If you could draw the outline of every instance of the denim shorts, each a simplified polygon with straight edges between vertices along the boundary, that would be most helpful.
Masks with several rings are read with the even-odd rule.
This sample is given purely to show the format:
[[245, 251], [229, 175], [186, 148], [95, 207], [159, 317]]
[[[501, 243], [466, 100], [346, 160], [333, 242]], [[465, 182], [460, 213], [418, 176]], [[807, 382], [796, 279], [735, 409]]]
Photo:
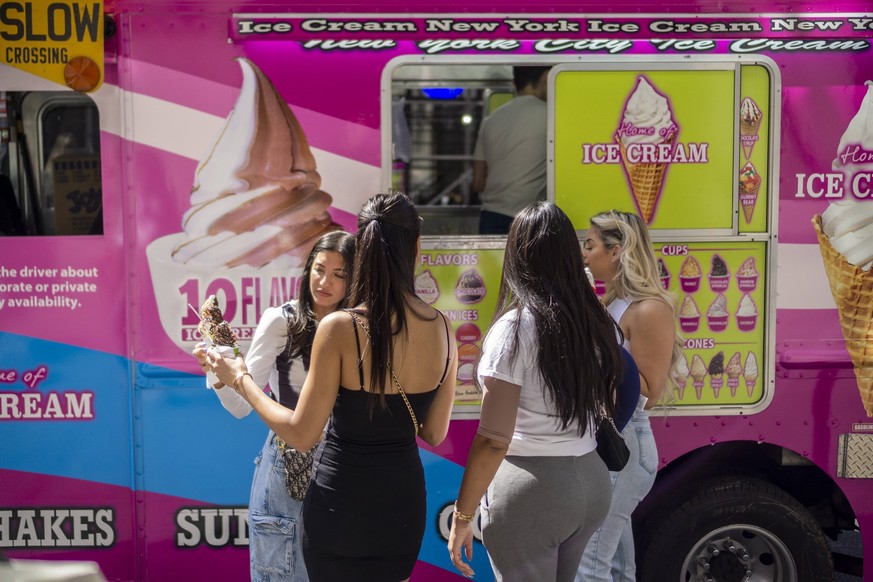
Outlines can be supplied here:
[[256, 582], [309, 582], [301, 551], [302, 521], [302, 502], [293, 499], [286, 491], [284, 462], [271, 431], [256, 461], [249, 506], [249, 533], [251, 581]]

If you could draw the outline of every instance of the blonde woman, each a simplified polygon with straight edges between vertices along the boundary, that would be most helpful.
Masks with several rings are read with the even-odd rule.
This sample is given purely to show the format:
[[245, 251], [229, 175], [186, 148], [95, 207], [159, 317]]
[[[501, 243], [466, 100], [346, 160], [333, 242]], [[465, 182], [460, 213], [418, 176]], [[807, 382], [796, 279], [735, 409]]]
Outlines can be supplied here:
[[635, 563], [631, 514], [654, 484], [658, 462], [657, 450], [647, 411], [660, 400], [667, 386], [669, 372], [681, 354], [683, 345], [675, 326], [675, 300], [661, 285], [656, 259], [646, 225], [637, 214], [615, 211], [610, 211], [593, 216], [583, 250], [586, 265], [597, 279], [606, 282], [607, 290], [604, 301], [610, 314], [619, 323], [624, 335], [624, 346], [631, 354], [639, 369], [641, 395], [636, 411], [622, 433], [631, 451], [631, 459], [621, 472], [612, 472], [613, 492], [609, 513], [603, 523], [590, 539], [578, 571], [577, 581], [635, 581]]

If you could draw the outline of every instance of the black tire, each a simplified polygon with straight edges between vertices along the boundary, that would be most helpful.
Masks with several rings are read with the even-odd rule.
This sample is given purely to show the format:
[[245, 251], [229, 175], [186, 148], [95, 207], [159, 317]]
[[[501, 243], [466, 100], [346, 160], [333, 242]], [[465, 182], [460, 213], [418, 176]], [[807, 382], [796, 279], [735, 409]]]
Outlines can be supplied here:
[[646, 525], [651, 529], [645, 533], [649, 541], [642, 556], [637, 556], [639, 567], [638, 582], [686, 582], [710, 580], [721, 582], [833, 582], [835, 574], [829, 546], [821, 529], [807, 510], [785, 492], [768, 482], [751, 477], [724, 476], [702, 482], [693, 495]]

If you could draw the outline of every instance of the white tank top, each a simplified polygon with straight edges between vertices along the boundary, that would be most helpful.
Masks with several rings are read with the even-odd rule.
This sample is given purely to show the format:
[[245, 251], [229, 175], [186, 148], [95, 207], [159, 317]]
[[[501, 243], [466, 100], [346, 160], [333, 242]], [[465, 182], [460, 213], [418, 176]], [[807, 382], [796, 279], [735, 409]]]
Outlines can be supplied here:
[[[632, 303], [632, 300], [616, 298], [611, 302], [607, 308], [608, 312], [617, 323], [620, 323], [622, 317]], [[630, 351], [630, 344], [629, 339], [625, 338], [622, 345], [626, 350]]]

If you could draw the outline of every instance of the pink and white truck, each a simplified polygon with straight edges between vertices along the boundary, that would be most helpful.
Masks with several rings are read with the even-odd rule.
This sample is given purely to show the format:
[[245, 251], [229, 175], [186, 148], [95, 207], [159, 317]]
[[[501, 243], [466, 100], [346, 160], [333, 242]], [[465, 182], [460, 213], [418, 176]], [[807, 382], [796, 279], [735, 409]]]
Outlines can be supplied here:
[[[479, 395], [471, 380], [478, 350], [494, 311], [505, 238], [476, 234], [479, 206], [470, 186], [473, 147], [481, 120], [512, 96], [512, 66], [550, 65], [547, 195], [569, 213], [582, 238], [590, 215], [610, 207], [639, 212], [651, 229], [664, 285], [676, 295], [686, 354], [653, 421], [659, 453], [657, 485], [635, 515], [640, 580], [833, 580], [837, 574], [873, 579], [873, 14], [865, 0], [794, 3], [698, 0], [664, 5], [646, 0], [550, 5], [453, 0], [411, 9], [399, 0], [316, 2], [190, 0], [19, 0], [0, 3], [0, 480], [0, 552], [11, 558], [97, 561], [108, 580], [239, 580], [248, 576], [247, 506], [253, 460], [267, 430], [256, 417], [234, 421], [210, 394], [189, 352], [199, 338], [191, 306], [216, 293], [245, 348], [264, 309], [292, 298], [312, 234], [334, 224], [351, 230], [362, 202], [375, 192], [399, 188], [414, 199], [425, 221], [416, 291], [453, 321], [461, 359], [454, 419], [444, 445], [422, 449], [431, 518], [413, 580], [456, 580], [445, 546], [451, 510], [478, 418]], [[322, 183], [296, 188], [290, 174], [302, 168], [320, 174]], [[476, 544], [473, 564], [481, 579], [490, 578], [486, 552]]]

